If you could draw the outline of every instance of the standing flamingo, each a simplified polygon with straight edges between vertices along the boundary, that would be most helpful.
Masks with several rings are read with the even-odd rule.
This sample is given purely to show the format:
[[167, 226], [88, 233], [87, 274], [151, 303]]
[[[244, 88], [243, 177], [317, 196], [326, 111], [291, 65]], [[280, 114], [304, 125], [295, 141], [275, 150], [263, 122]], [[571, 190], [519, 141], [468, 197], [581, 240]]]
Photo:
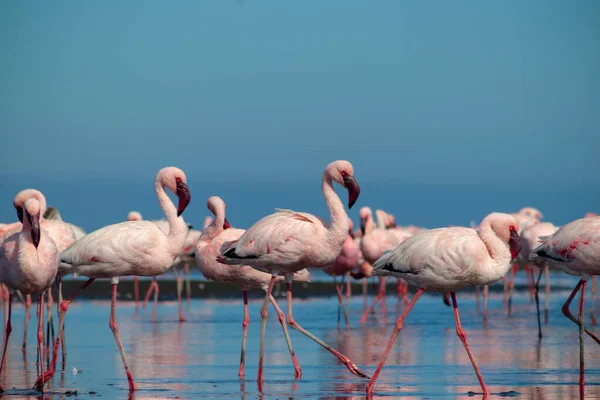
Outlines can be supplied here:
[[[336, 290], [338, 297], [338, 325], [340, 322], [340, 315], [343, 308], [346, 327], [349, 327], [349, 302], [351, 294], [350, 289], [350, 278], [349, 274], [355, 269], [358, 264], [361, 255], [359, 246], [354, 240], [352, 236], [353, 224], [350, 218], [348, 219], [349, 231], [341, 252], [332, 264], [326, 266], [322, 269], [325, 273], [333, 277]], [[344, 309], [343, 296], [344, 281], [346, 281], [346, 306]], [[336, 278], [340, 275], [342, 283], [338, 286]]]
[[454, 310], [457, 334], [461, 340], [473, 365], [484, 395], [488, 396], [489, 392], [469, 347], [460, 321], [455, 292], [465, 288], [492, 283], [506, 274], [510, 267], [510, 263], [518, 255], [520, 247], [518, 220], [508, 214], [492, 213], [484, 218], [478, 230], [467, 228], [457, 227], [434, 229], [416, 235], [408, 239], [393, 250], [380, 258], [374, 265], [374, 274], [382, 276], [394, 276], [403, 278], [410, 284], [419, 287], [408, 306], [397, 320], [391, 337], [376, 371], [367, 387], [367, 395], [372, 394], [376, 380], [384, 364], [399, 331], [403, 328], [404, 320], [416, 302], [424, 291], [437, 292], [450, 292]]
[[[571, 275], [580, 276], [580, 280], [563, 306], [562, 311], [565, 316], [579, 326], [580, 362], [580, 378], [579, 382], [580, 392], [580, 398], [584, 400], [584, 388], [585, 384], [584, 371], [584, 349], [583, 332], [587, 333], [600, 345], [600, 339], [585, 328], [584, 307], [584, 299], [587, 282], [591, 276], [600, 275], [600, 216], [575, 220], [563, 226], [552, 235], [539, 238], [542, 244], [533, 250], [531, 257], [532, 261], [541, 262], [560, 269]], [[569, 309], [570, 304], [575, 296], [581, 290], [578, 319], [574, 318]]]
[[[134, 295], [135, 309], [137, 310], [139, 306], [139, 280], [138, 276], [133, 276], [134, 290]], [[143, 219], [141, 213], [140, 213], [136, 211], [130, 211], [127, 218], [128, 221], [142, 221]]]
[[[188, 229], [187, 225], [181, 216], [191, 199], [184, 172], [177, 167], [167, 167], [159, 170], [155, 180], [155, 190], [160, 205], [167, 219], [170, 228], [167, 234], [154, 223], [147, 221], [128, 221], [104, 227], [89, 234], [72, 245], [59, 255], [59, 274], [64, 275], [71, 273], [89, 277], [85, 284], [69, 298], [61, 303], [61, 309], [65, 314], [71, 301], [97, 278], [111, 278], [112, 298], [109, 325], [112, 331], [123, 362], [128, 381], [130, 392], [136, 389], [121, 341], [116, 320], [116, 308], [117, 286], [120, 277], [132, 275], [143, 276], [155, 276], [165, 273], [171, 266], [183, 248]], [[180, 199], [177, 209], [165, 191], [165, 186]], [[52, 367], [48, 379], [54, 372], [54, 367]]]
[[[21, 231], [13, 234], [2, 242], [0, 254], [0, 281], [6, 285], [10, 291], [8, 302], [8, 312], [2, 357], [0, 364], [0, 374], [4, 364], [9, 337], [12, 329], [11, 320], [12, 293], [17, 290], [26, 295], [39, 292], [38, 315], [38, 342], [40, 373], [41, 379], [44, 375], [43, 320], [43, 305], [45, 292], [53, 283], [57, 273], [58, 265], [58, 254], [57, 247], [47, 232], [42, 228], [43, 216], [42, 204], [35, 198], [29, 198], [20, 208], [20, 216], [23, 221]], [[0, 392], [4, 391], [0, 385]]]
[[[217, 261], [222, 246], [227, 243], [238, 239], [245, 231], [241, 229], [236, 229], [231, 227], [225, 216], [226, 207], [224, 201], [215, 195], [208, 199], [207, 205], [209, 209], [216, 217], [204, 231], [197, 243], [195, 256], [199, 269], [207, 279], [220, 282], [235, 282], [241, 284], [244, 304], [244, 313], [242, 342], [239, 373], [239, 378], [244, 379], [245, 354], [248, 329], [250, 319], [248, 309], [248, 289], [260, 288], [266, 291], [269, 285], [271, 275], [246, 265], [230, 265], [221, 263]], [[296, 358], [287, 329], [284, 315], [272, 294], [269, 299], [276, 310], [287, 342], [294, 366], [296, 378], [301, 377], [301, 370]], [[294, 281], [310, 282], [310, 274], [304, 269], [295, 273], [293, 277]], [[283, 280], [283, 277], [278, 277], [278, 280]]]
[[[529, 226], [521, 231], [521, 249], [518, 258], [528, 261], [530, 255], [541, 243], [538, 237], [549, 236], [555, 233], [559, 228], [550, 223], [545, 222]], [[535, 295], [538, 323], [538, 338], [542, 338], [541, 320], [540, 316], [539, 299], [539, 283], [542, 275], [545, 271], [546, 288], [545, 293], [545, 319], [548, 320], [550, 287], [549, 278], [549, 266], [543, 263], [534, 263], [540, 268], [539, 275], [535, 283]]]
[[353, 175], [353, 166], [347, 161], [335, 161], [327, 166], [322, 177], [322, 190], [330, 215], [331, 225], [309, 213], [280, 210], [260, 220], [247, 230], [239, 239], [224, 247], [221, 253], [221, 263], [249, 265], [261, 271], [272, 274], [261, 311], [261, 335], [258, 380], [260, 390], [263, 380], [264, 338], [266, 326], [267, 308], [271, 293], [278, 276], [285, 276], [287, 287], [287, 304], [288, 324], [326, 349], [344, 363], [350, 372], [358, 376], [367, 377], [352, 361], [301, 327], [295, 320], [292, 314], [292, 285], [293, 273], [309, 267], [323, 267], [333, 262], [340, 253], [348, 233], [348, 217], [340, 199], [333, 189], [334, 180], [349, 191], [349, 209], [353, 206], [359, 196], [360, 188]]

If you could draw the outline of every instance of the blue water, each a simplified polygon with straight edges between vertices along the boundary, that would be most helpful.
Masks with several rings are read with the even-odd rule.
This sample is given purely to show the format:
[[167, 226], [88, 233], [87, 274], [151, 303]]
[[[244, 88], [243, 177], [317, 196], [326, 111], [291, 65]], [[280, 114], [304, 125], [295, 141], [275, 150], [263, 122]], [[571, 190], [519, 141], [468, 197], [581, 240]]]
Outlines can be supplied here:
[[[250, 302], [251, 323], [249, 330], [245, 382], [237, 377], [241, 335], [242, 301], [193, 300], [187, 313], [188, 323], [176, 323], [176, 302], [161, 303], [158, 308], [158, 324], [151, 323], [151, 309], [137, 311], [131, 302], [118, 303], [117, 317], [124, 345], [139, 389], [131, 398], [140, 399], [188, 398], [219, 399], [354, 399], [363, 398], [366, 381], [349, 374], [338, 360], [298, 332], [291, 330], [291, 338], [304, 374], [300, 380], [294, 379], [289, 354], [278, 322], [271, 310], [267, 328], [264, 392], [259, 393], [255, 380], [257, 369], [260, 301]], [[524, 399], [578, 399], [578, 329], [559, 312], [568, 292], [552, 293], [549, 324], [544, 326], [546, 337], [538, 343], [534, 306], [526, 294], [516, 294], [513, 318], [505, 316], [501, 295], [491, 296], [489, 321], [484, 325], [473, 295], [465, 294], [458, 297], [463, 325], [475, 357], [492, 392]], [[442, 304], [439, 297], [424, 295], [408, 318], [376, 386], [376, 398], [430, 399], [468, 399], [470, 391], [478, 392], [480, 388], [466, 354], [456, 335], [452, 310]], [[128, 398], [127, 384], [119, 354], [108, 326], [109, 304], [104, 301], [73, 302], [69, 310], [66, 327], [68, 354], [66, 369], [50, 383], [48, 399], [69, 398], [64, 392], [77, 390], [79, 398]], [[337, 304], [334, 297], [295, 302], [295, 317], [304, 327], [347, 355], [364, 371], [373, 372], [390, 335], [396, 311], [396, 298], [387, 298], [389, 318], [386, 325], [380, 311], [363, 326], [358, 323], [363, 307], [361, 296], [355, 296], [351, 302], [351, 328], [337, 327]], [[16, 304], [13, 313], [13, 332], [2, 382], [16, 398], [33, 397], [34, 393], [23, 390], [35, 382], [35, 316], [31, 319], [28, 350], [24, 361], [20, 348], [23, 319], [22, 307]], [[600, 398], [600, 359], [595, 342], [586, 339], [587, 398]]]

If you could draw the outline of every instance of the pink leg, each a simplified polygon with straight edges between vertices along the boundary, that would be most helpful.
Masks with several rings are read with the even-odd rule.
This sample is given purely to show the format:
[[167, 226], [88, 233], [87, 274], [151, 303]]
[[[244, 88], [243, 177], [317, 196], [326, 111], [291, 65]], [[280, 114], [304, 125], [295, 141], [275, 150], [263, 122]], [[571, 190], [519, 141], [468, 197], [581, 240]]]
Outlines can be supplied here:
[[155, 288], [155, 278], [152, 278], [152, 280], [148, 288], [143, 302], [142, 307], [143, 308], [145, 309], [148, 301], [152, 293]]
[[383, 314], [384, 318], [384, 321], [387, 322], [387, 318], [386, 297], [386, 279], [385, 277], [381, 277], [379, 278], [380, 290], [381, 290], [383, 294], [380, 299], [381, 310]]
[[350, 359], [328, 345], [324, 342], [301, 327], [294, 319], [292, 311], [292, 284], [288, 282], [287, 285], [287, 301], [288, 323], [291, 327], [313, 340], [335, 356], [343, 363], [345, 364], [347, 369], [353, 374], [360, 377], [367, 378], [369, 376], [359, 369]]
[[189, 306], [191, 303], [191, 283], [190, 274], [189, 263], [186, 262], [184, 265], [185, 279], [186, 289], [186, 293], [188, 308], [188, 312], [189, 310]]
[[285, 320], [285, 316], [274, 297], [271, 294], [270, 300], [278, 315], [278, 318], [283, 330], [286, 341], [292, 360], [294, 367], [294, 374], [295, 378], [299, 379], [301, 377], [302, 373], [301, 369], [298, 362], [294, 351], [292, 345], [288, 330], [287, 329], [287, 325]]
[[580, 367], [580, 377], [579, 381], [580, 395], [580, 400], [584, 400], [585, 383], [584, 372], [584, 332], [585, 328], [584, 305], [584, 300], [586, 288], [587, 281], [583, 280], [581, 292], [580, 296], [579, 315], [579, 333]]
[[263, 304], [261, 308], [261, 325], [260, 340], [259, 361], [257, 381], [259, 385], [259, 390], [262, 391], [262, 384], [264, 381], [263, 364], [264, 366], [264, 337], [266, 329], [266, 323], [268, 315], [268, 305], [271, 294], [277, 277], [272, 275], [269, 285], [267, 289], [265, 298]]
[[343, 284], [339, 285], [337, 283], [336, 277], [334, 277], [334, 283], [338, 298], [338, 327], [340, 323], [340, 319], [342, 310], [344, 310], [344, 314], [345, 322], [346, 326], [349, 326], [348, 315], [345, 311], [344, 305], [343, 302]]
[[512, 316], [512, 292], [514, 287], [514, 283], [515, 275], [518, 269], [518, 265], [514, 264], [511, 270], [511, 275], [509, 283], [508, 292], [509, 290], [507, 303], [508, 305], [508, 317]]
[[367, 301], [368, 287], [368, 283], [367, 278], [362, 278], [363, 299], [363, 309], [366, 310], [367, 308]]
[[530, 302], [534, 302], [534, 298], [535, 294], [534, 294], [533, 273], [533, 268], [526, 264], [525, 269], [527, 279], [528, 287], [528, 288], [530, 295]]
[[596, 320], [594, 310], [595, 306], [595, 302], [597, 285], [597, 278], [598, 278], [595, 274], [592, 278], [591, 297], [591, 311], [590, 309], [591, 322], [592, 326], [596, 325]]
[[384, 307], [385, 302], [383, 301], [385, 297], [385, 278], [380, 277], [380, 281], [379, 292], [375, 299], [373, 300], [371, 304], [364, 312], [361, 318], [360, 323], [363, 324], [366, 322], [368, 316], [371, 312], [377, 302], [381, 301], [382, 309], [383, 311], [385, 306]]
[[[0, 362], [0, 375], [1, 377], [3, 367], [5, 363], [5, 359], [8, 341], [10, 334], [12, 330], [11, 322], [12, 300], [12, 295], [9, 294], [8, 301], [7, 321], [5, 326], [4, 345], [3, 349], [2, 358]], [[0, 384], [0, 393], [4, 392], [4, 390]]]
[[545, 323], [548, 324], [549, 308], [549, 301], [550, 289], [549, 272], [549, 268], [546, 264], [545, 268], [545, 279], [546, 283], [545, 292]]
[[[44, 340], [43, 342], [44, 336], [43, 330], [44, 302], [44, 293], [41, 293], [39, 297], [38, 312], [38, 333], [37, 331], [38, 339], [39, 356], [40, 378], [43, 379], [44, 375]], [[41, 390], [42, 394], [44, 391], [44, 385], [42, 385]]]
[[371, 395], [373, 392], [375, 383], [380, 373], [392, 347], [400, 331], [403, 327], [404, 321], [418, 299], [421, 295], [425, 289], [419, 288], [413, 297], [411, 301], [408, 306], [404, 309], [402, 314], [396, 321], [394, 330], [382, 357], [374, 374], [366, 388], [367, 395]]
[[26, 348], [27, 336], [29, 320], [30, 318], [30, 310], [32, 302], [32, 300], [31, 295], [27, 294], [26, 297], [24, 305], [25, 309], [25, 313], [24, 330], [22, 348], [25, 352]]
[[112, 296], [110, 318], [109, 322], [109, 326], [112, 331], [120, 353], [128, 381], [129, 387], [130, 392], [135, 391], [136, 389], [132, 374], [126, 358], [126, 357], [121, 341], [116, 320], [116, 304], [117, 284], [113, 282], [112, 287]]
[[455, 293], [451, 292], [452, 301], [454, 310], [456, 325], [456, 331], [458, 336], [461, 340], [469, 357], [471, 361], [477, 376], [483, 392], [484, 397], [489, 395], [489, 392], [481, 374], [478, 366], [468, 345], [466, 335], [461, 325], [457, 303]]
[[138, 276], [134, 276], [133, 278], [134, 292], [134, 297], [136, 311], [138, 309], [139, 305], [139, 280]]
[[250, 322], [250, 318], [248, 308], [248, 294], [247, 290], [243, 290], [244, 312], [244, 317], [242, 325], [243, 329], [242, 344], [240, 360], [239, 375], [240, 379], [244, 379], [245, 374], [244, 373], [245, 360], [246, 344], [247, 340], [248, 328]]
[[489, 286], [487, 285], [484, 286], [483, 295], [484, 309], [483, 311], [484, 321], [487, 321], [487, 309], [489, 294]]
[[409, 302], [408, 291], [408, 284], [406, 281], [402, 280], [403, 282], [403, 301], [404, 305], [408, 305], [410, 301]]
[[351, 294], [351, 278], [350, 273], [347, 273], [346, 276], [346, 315], [350, 316], [349, 315], [349, 313]]
[[156, 280], [156, 278], [153, 278], [155, 286], [154, 293], [154, 299], [153, 316], [152, 321], [155, 322], [156, 322], [157, 318], [157, 307], [159, 291], [159, 286]]
[[[577, 319], [574, 318], [569, 309], [570, 304], [577, 293], [585, 281], [581, 280], [579, 282], [565, 303], [562, 308], [562, 311], [564, 315], [577, 325], [580, 325]], [[585, 333], [586, 333], [600, 345], [600, 339], [586, 328], [584, 328]]]
[[179, 322], [186, 322], [186, 319], [183, 314], [182, 298], [182, 294], [184, 281], [183, 277], [174, 267], [173, 270], [176, 276], [177, 294], [178, 300], [179, 318]]

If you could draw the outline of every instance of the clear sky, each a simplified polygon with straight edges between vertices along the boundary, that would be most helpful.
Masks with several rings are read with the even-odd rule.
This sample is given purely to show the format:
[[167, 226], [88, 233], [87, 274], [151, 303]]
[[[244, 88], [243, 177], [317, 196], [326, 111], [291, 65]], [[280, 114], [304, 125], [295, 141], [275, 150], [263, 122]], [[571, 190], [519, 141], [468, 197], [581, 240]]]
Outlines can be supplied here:
[[[176, 164], [197, 182], [285, 182], [318, 180], [326, 163], [342, 157], [351, 161], [361, 181], [399, 184], [573, 185], [598, 187], [600, 183], [600, 2], [592, 0], [466, 1], [283, 1], [279, 0], [157, 1], [4, 1], [0, 1], [0, 133], [0, 179], [27, 187], [41, 179], [73, 183], [110, 178], [139, 183], [149, 181], [160, 167]], [[15, 193], [0, 193], [4, 205]]]

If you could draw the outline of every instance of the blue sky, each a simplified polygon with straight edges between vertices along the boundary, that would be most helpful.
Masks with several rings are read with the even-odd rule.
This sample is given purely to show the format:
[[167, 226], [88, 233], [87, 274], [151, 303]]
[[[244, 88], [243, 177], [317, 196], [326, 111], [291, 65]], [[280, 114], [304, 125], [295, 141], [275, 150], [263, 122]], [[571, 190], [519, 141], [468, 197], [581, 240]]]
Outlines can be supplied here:
[[[0, 150], [0, 178], [26, 187], [41, 180], [68, 182], [118, 180], [145, 183], [164, 165], [178, 165], [197, 182], [317, 182], [326, 163], [342, 157], [351, 161], [361, 181], [437, 185], [580, 185], [581, 196], [598, 194], [584, 187], [599, 186], [600, 110], [600, 4], [596, 1], [377, 1], [334, 0], [325, 2], [265, 0], [177, 1], [27, 2], [8, 0], [0, 2], [0, 129], [4, 141]], [[15, 193], [0, 193], [4, 205]]]

